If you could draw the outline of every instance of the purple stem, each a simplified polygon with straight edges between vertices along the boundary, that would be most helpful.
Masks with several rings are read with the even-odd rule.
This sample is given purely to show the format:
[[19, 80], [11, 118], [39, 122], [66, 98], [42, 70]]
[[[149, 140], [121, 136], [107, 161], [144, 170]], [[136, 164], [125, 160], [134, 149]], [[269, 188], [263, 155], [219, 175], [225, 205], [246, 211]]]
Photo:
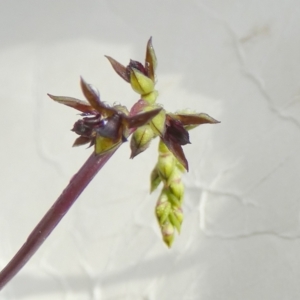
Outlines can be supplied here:
[[56, 201], [33, 230], [23, 245], [7, 265], [0, 273], [0, 290], [15, 276], [34, 254], [43, 243], [71, 207], [82, 192], [94, 177], [111, 157], [117, 149], [105, 155], [98, 156], [93, 153], [84, 164], [78, 172], [70, 181], [68, 185]]

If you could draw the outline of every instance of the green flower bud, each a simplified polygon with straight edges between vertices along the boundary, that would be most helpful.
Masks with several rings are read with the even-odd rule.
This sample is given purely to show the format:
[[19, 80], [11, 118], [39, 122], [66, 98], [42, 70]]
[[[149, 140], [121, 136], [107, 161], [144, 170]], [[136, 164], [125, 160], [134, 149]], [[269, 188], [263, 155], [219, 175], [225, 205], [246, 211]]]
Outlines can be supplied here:
[[182, 224], [183, 220], [183, 213], [182, 208], [178, 207], [175, 207], [173, 210], [173, 212], [180, 224]]
[[157, 205], [158, 205], [162, 203], [168, 202], [168, 191], [165, 189], [163, 189], [158, 199]]
[[173, 208], [174, 207], [180, 208], [182, 203], [181, 204], [182, 200], [181, 202], [182, 199], [180, 199], [180, 200], [169, 191], [168, 192], [168, 198]]
[[169, 186], [174, 182], [179, 182], [181, 181], [182, 173], [176, 166], [176, 163], [177, 159], [173, 156], [175, 161], [173, 171], [171, 175], [171, 176], [168, 177], [167, 186]]
[[184, 186], [182, 182], [183, 181], [174, 181], [170, 184], [169, 188], [171, 192], [175, 197], [179, 199], [180, 203], [182, 201], [184, 194]]
[[174, 236], [175, 232], [174, 228], [172, 224], [168, 222], [166, 222], [166, 223], [162, 225], [161, 230], [163, 238], [163, 240], [169, 248], [171, 247], [174, 240]]
[[151, 182], [150, 193], [152, 193], [158, 186], [161, 182], [161, 176], [160, 178], [159, 173], [157, 167], [155, 167], [152, 172], [151, 175], [151, 180], [150, 178]]
[[153, 80], [148, 77], [136, 69], [135, 68], [131, 68], [130, 71], [130, 82], [133, 90], [139, 94], [142, 95], [148, 94], [154, 90], [154, 84]]
[[147, 149], [150, 143], [154, 136], [154, 133], [152, 129], [149, 125], [145, 125], [136, 129], [132, 136], [130, 145], [131, 151], [131, 158], [133, 158], [139, 154]]
[[175, 169], [176, 161], [176, 159], [172, 153], [168, 153], [164, 154], [160, 154], [159, 157], [157, 167], [160, 174], [160, 175], [164, 181], [168, 181]]
[[181, 227], [181, 223], [177, 217], [174, 213], [172, 209], [169, 214], [169, 218], [170, 222], [176, 229], [178, 233], [180, 233]]
[[162, 202], [158, 201], [155, 211], [156, 211], [156, 216], [161, 227], [163, 225], [168, 218], [169, 214], [171, 210], [171, 205], [168, 201], [164, 202]]

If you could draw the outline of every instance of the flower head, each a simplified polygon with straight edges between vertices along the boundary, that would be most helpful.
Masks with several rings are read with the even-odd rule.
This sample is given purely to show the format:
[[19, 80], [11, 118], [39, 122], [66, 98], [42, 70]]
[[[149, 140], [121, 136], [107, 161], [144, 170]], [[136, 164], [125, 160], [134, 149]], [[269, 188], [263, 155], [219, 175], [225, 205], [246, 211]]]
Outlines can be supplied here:
[[190, 144], [190, 140], [188, 131], [202, 124], [214, 124], [220, 122], [204, 113], [196, 113], [185, 110], [177, 113], [169, 113], [156, 102], [158, 93], [155, 89], [157, 60], [152, 44], [151, 37], [147, 43], [145, 65], [132, 59], [126, 67], [109, 56], [106, 56], [113, 68], [119, 76], [131, 85], [132, 89], [140, 95], [140, 99], [133, 106], [129, 113], [126, 107], [119, 105], [109, 106], [101, 102], [99, 92], [81, 78], [81, 89], [88, 102], [72, 98], [49, 95], [53, 100], [79, 110], [82, 118], [75, 123], [72, 130], [80, 136], [75, 140], [73, 146], [88, 144], [95, 147], [95, 153], [99, 155], [115, 150], [118, 146], [125, 142], [131, 133], [133, 133], [130, 141], [131, 153], [131, 159], [146, 150], [154, 138], [159, 137], [158, 160], [151, 174], [151, 193], [161, 184], [163, 185], [155, 210], [156, 217], [162, 233], [162, 237], [167, 246], [171, 247], [175, 237], [175, 232], [180, 233], [183, 217], [183, 211], [182, 206], [184, 194], [184, 186], [181, 179], [182, 173], [189, 170], [188, 162], [183, 151], [182, 146]]
[[117, 105], [110, 107], [102, 102], [98, 91], [81, 78], [81, 87], [84, 95], [88, 102], [88, 103], [75, 98], [59, 96], [55, 96], [48, 94], [50, 98], [60, 103], [74, 108], [82, 112], [81, 116], [84, 117], [74, 124], [72, 131], [73, 131], [80, 136], [74, 142], [73, 146], [83, 145], [88, 143], [92, 146], [95, 145], [95, 154], [103, 154], [114, 149], [122, 143], [126, 141], [129, 134], [129, 129], [135, 129], [147, 123], [156, 115], [160, 112], [161, 108], [156, 108], [146, 112], [139, 113], [129, 116], [128, 110], [123, 106]]

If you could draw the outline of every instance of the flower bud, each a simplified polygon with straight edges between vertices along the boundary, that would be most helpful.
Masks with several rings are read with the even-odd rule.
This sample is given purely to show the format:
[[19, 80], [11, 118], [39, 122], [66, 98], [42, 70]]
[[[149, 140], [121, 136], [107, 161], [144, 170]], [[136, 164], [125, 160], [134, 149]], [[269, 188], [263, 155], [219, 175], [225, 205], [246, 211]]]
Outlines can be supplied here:
[[161, 230], [163, 238], [163, 240], [169, 248], [171, 247], [174, 240], [174, 236], [175, 232], [174, 228], [172, 224], [168, 222], [167, 222], [161, 226]]
[[168, 198], [173, 208], [174, 207], [180, 208], [182, 204], [181, 201], [183, 199], [179, 199], [169, 191], [168, 192]]
[[168, 201], [164, 202], [162, 202], [158, 201], [157, 205], [155, 210], [158, 221], [161, 227], [163, 225], [168, 218], [169, 214], [171, 210], [171, 205]]
[[152, 172], [151, 174], [151, 178], [150, 181], [151, 179], [150, 193], [152, 193], [158, 186], [161, 182], [161, 176], [160, 178], [159, 173], [157, 167], [155, 167]]
[[131, 158], [133, 158], [139, 154], [147, 149], [151, 141], [154, 136], [154, 133], [152, 129], [149, 125], [145, 125], [136, 129], [132, 136], [130, 145], [131, 151]]
[[176, 229], [178, 233], [180, 233], [181, 227], [181, 223], [177, 217], [174, 213], [172, 209], [169, 214], [169, 218], [170, 222]]
[[182, 208], [178, 207], [177, 207], [173, 209], [173, 212], [180, 224], [182, 224], [183, 220], [183, 213]]
[[165, 182], [170, 178], [172, 174], [175, 169], [176, 160], [173, 154], [169, 152], [169, 153], [159, 155], [157, 167], [161, 177]]
[[169, 188], [171, 192], [175, 197], [179, 199], [180, 203], [182, 201], [184, 194], [184, 186], [182, 182], [183, 181], [174, 181], [170, 184]]
[[130, 82], [133, 90], [139, 94], [141, 95], [148, 94], [154, 90], [154, 82], [148, 77], [138, 70], [134, 68], [131, 68], [130, 71]]
[[174, 182], [179, 182], [181, 181], [182, 173], [177, 167], [176, 164], [176, 159], [173, 155], [175, 161], [174, 166], [173, 172], [172, 172], [171, 176], [168, 177], [167, 186], [169, 186]]

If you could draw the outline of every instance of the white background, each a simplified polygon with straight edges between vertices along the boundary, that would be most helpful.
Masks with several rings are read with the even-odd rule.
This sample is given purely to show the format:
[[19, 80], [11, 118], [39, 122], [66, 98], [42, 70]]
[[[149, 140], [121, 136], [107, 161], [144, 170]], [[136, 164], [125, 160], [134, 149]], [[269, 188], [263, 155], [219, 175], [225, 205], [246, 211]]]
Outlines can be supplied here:
[[130, 58], [143, 61], [147, 39], [152, 36], [158, 60], [158, 80], [159, 100], [170, 112], [187, 107], [206, 113], [223, 122], [218, 125], [204, 125], [190, 133], [192, 144], [184, 148], [190, 164], [190, 172], [183, 177], [187, 188], [184, 206], [185, 219], [181, 233], [170, 251], [162, 242], [154, 214], [154, 207], [158, 194], [149, 195], [149, 175], [156, 161], [157, 141], [153, 142], [151, 149], [130, 161], [129, 144], [124, 144], [84, 192], [60, 224], [34, 257], [5, 288], [0, 295], [1, 300], [19, 299], [68, 300], [78, 299], [125, 300], [252, 300], [300, 299], [300, 228], [299, 223], [300, 201], [300, 3], [296, 0], [200, 0], [176, 1], [148, 0], [88, 1], [78, 0], [56, 1], [1, 1], [0, 5], [0, 99], [1, 103], [0, 210], [0, 268], [4, 266], [26, 239], [30, 232], [90, 154], [91, 149], [70, 148], [76, 136], [69, 130], [78, 118], [76, 111], [52, 102], [45, 93], [83, 98], [79, 86], [79, 75], [99, 88], [102, 99], [109, 103], [120, 102], [129, 107], [139, 98], [122, 79], [115, 74], [104, 55], [110, 55], [125, 65]]

